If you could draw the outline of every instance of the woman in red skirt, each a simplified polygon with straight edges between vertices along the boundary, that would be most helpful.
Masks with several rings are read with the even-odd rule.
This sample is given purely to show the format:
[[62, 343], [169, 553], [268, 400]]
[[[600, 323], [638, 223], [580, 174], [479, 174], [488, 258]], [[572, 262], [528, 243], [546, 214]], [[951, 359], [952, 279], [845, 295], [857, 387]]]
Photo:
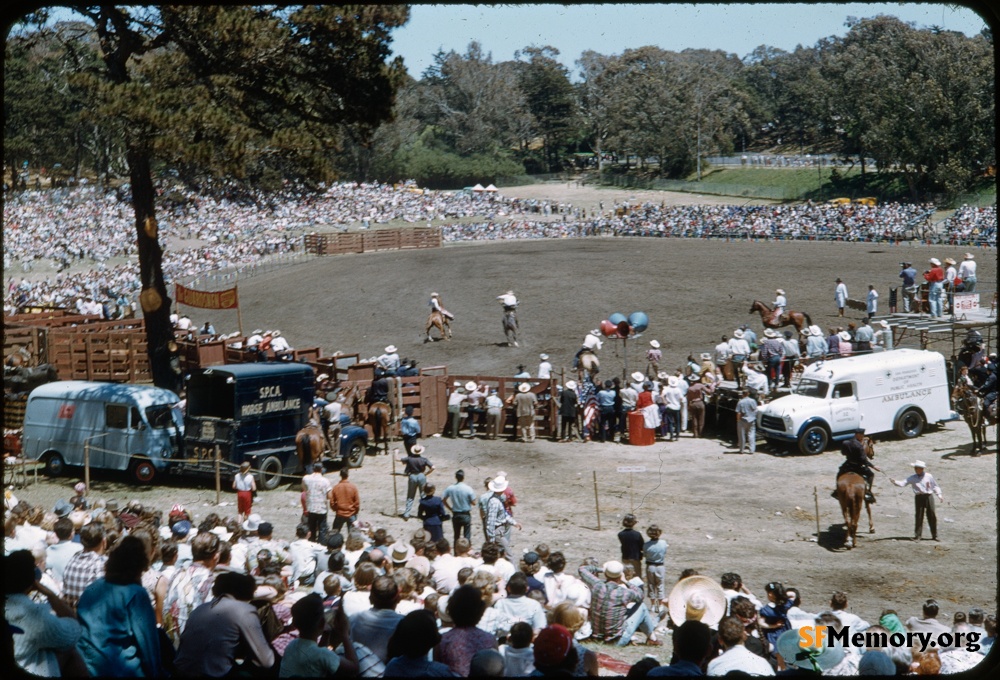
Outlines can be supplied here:
[[233, 488], [237, 493], [237, 502], [239, 517], [241, 522], [246, 520], [251, 513], [253, 495], [256, 490], [256, 485], [255, 478], [250, 469], [250, 463], [245, 461], [241, 465], [239, 471], [235, 474], [233, 482]]

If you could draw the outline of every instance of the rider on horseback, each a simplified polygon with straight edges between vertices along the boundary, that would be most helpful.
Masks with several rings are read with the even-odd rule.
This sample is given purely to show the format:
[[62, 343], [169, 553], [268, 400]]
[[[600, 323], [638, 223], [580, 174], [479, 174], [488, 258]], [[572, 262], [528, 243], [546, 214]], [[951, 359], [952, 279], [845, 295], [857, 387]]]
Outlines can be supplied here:
[[433, 311], [436, 311], [449, 320], [454, 320], [454, 315], [445, 309], [444, 309], [439, 296], [438, 292], [432, 292], [429, 304]]
[[505, 313], [515, 311], [518, 304], [518, 302], [512, 290], [508, 290], [507, 292], [501, 295], [497, 296], [497, 300], [500, 301], [503, 306]]
[[[583, 341], [582, 345], [574, 357], [573, 368], [578, 370], [581, 356], [586, 353], [596, 354], [596, 351], [601, 349], [603, 342], [600, 338], [600, 329], [595, 329], [590, 331]], [[598, 373], [596, 367], [592, 373]]]
[[787, 301], [784, 290], [780, 288], [776, 290], [776, 297], [773, 303], [774, 311], [773, 309], [772, 323], [776, 324], [780, 323], [781, 316], [784, 313], [787, 306]]
[[[841, 475], [851, 472], [859, 474], [866, 482], [865, 502], [874, 504], [876, 501], [870, 490], [875, 473], [871, 470], [881, 471], [868, 457], [863, 428], [857, 428], [854, 437], [845, 441], [842, 445], [842, 452], [846, 459], [839, 469], [837, 475], [838, 479]], [[836, 489], [831, 496], [837, 497]]]
[[386, 372], [380, 367], [375, 368], [375, 378], [366, 394], [365, 403], [369, 405], [376, 403], [389, 403], [389, 399], [388, 395], [389, 389], [389, 383], [386, 377]]

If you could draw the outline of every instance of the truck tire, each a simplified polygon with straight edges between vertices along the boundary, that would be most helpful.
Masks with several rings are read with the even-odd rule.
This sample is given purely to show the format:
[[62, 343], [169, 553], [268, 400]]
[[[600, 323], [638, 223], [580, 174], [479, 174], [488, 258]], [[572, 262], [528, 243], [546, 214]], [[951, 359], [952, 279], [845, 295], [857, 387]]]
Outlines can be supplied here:
[[921, 411], [915, 408], [910, 408], [903, 412], [897, 420], [895, 431], [898, 437], [902, 439], [911, 439], [919, 436], [923, 431], [926, 421]]
[[366, 445], [364, 441], [360, 439], [353, 441], [349, 450], [344, 458], [345, 465], [349, 468], [358, 468], [362, 465], [366, 452]]
[[799, 448], [800, 452], [806, 455], [815, 455], [823, 453], [829, 444], [830, 436], [825, 426], [820, 424], [815, 424], [807, 427], [799, 437]]
[[261, 488], [267, 490], [272, 490], [276, 488], [280, 485], [283, 474], [283, 466], [279, 458], [273, 455], [265, 458], [261, 463], [259, 469], [259, 483]]
[[63, 457], [57, 452], [48, 452], [43, 457], [45, 464], [44, 471], [47, 476], [52, 477], [57, 477], [65, 474], [66, 465]]
[[158, 471], [151, 461], [147, 458], [141, 457], [134, 457], [131, 461], [129, 467], [129, 475], [134, 482], [141, 485], [148, 485], [152, 483], [158, 475]]

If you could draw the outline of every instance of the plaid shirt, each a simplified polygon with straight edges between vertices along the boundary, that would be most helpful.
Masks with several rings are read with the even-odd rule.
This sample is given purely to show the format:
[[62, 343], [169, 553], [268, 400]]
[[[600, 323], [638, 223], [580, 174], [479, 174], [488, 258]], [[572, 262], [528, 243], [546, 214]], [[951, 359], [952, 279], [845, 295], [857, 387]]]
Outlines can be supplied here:
[[84, 551], [76, 554], [70, 559], [65, 568], [63, 578], [63, 598], [69, 606], [75, 610], [78, 602], [83, 592], [91, 583], [104, 576], [107, 557], [103, 554], [99, 554], [93, 551]]
[[172, 578], [164, 601], [163, 624], [164, 628], [176, 646], [180, 645], [180, 638], [191, 612], [200, 605], [211, 600], [211, 589], [216, 575], [201, 562], [194, 562], [190, 566], [177, 570]]
[[643, 601], [643, 592], [638, 587], [623, 583], [609, 582], [598, 576], [599, 567], [584, 565], [579, 568], [580, 577], [592, 591], [592, 600], [590, 610], [590, 621], [592, 625], [594, 637], [608, 641], [621, 636], [630, 606]]

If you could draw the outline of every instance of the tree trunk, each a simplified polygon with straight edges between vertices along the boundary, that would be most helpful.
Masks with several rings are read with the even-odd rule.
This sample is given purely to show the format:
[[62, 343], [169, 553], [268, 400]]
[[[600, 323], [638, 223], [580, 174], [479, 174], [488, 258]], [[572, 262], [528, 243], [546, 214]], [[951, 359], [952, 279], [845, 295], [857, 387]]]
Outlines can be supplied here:
[[180, 387], [180, 373], [175, 368], [176, 363], [174, 337], [170, 316], [171, 299], [168, 295], [162, 271], [162, 249], [158, 240], [158, 231], [155, 216], [155, 193], [151, 174], [149, 153], [144, 149], [130, 147], [127, 152], [136, 230], [141, 285], [140, 304], [144, 318], [151, 375], [154, 385], [177, 392]]

